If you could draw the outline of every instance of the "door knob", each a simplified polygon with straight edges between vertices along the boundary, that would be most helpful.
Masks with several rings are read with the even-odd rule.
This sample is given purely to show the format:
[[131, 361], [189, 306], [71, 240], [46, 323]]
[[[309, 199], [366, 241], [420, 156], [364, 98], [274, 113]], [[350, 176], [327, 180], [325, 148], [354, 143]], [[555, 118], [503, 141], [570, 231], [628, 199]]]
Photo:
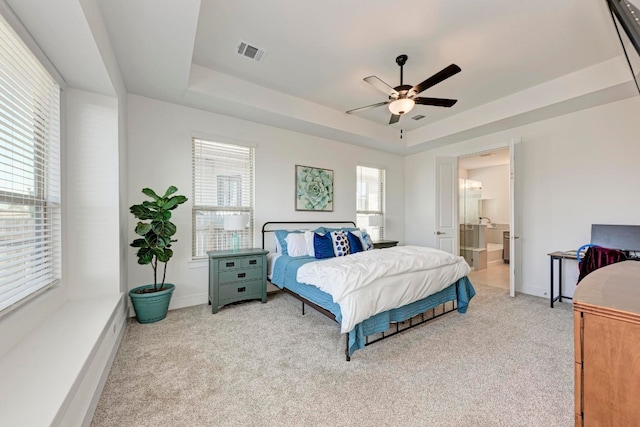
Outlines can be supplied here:
[[436, 234], [438, 235], [447, 234], [445, 232], [437, 231]]

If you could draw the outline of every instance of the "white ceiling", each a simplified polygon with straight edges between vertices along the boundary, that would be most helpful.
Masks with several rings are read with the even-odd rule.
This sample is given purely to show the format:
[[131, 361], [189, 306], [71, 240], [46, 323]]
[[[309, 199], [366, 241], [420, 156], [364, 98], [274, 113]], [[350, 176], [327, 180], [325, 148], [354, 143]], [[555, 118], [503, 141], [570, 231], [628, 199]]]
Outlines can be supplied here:
[[[70, 8], [75, 16], [95, 5], [100, 11], [128, 92], [300, 132], [402, 154], [432, 148], [627, 97], [634, 93], [618, 41], [604, 0], [496, 0], [474, 1], [430, 0], [327, 0], [323, 2], [232, 0], [59, 0], [50, 3], [33, 0], [7, 0], [68, 81], [84, 87], [82, 68], [91, 70], [95, 60], [80, 67], [72, 67], [74, 34], [83, 50], [88, 26], [79, 20], [52, 22], [47, 15], [62, 16]], [[409, 55], [404, 70], [404, 84], [416, 84], [454, 62], [463, 71], [424, 92], [421, 96], [459, 99], [452, 109], [418, 105], [408, 115], [424, 114], [426, 118], [417, 122], [404, 115], [398, 124], [388, 125], [389, 113], [385, 106], [349, 116], [344, 111], [385, 100], [387, 96], [362, 80], [373, 74], [393, 86], [399, 85], [399, 69], [394, 60], [400, 53]], [[267, 51], [261, 63], [235, 53], [240, 39]], [[55, 45], [64, 40], [64, 49]]]

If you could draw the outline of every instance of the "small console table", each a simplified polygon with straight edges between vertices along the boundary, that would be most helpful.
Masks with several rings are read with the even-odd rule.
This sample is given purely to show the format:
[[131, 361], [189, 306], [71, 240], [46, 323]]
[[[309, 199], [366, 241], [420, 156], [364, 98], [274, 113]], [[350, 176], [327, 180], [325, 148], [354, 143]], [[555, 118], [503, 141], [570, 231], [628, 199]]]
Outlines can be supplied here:
[[[561, 303], [563, 298], [567, 299], [572, 300], [572, 297], [564, 296], [562, 294], [562, 264], [565, 259], [570, 259], [577, 260], [576, 255], [569, 254], [561, 251], [555, 251], [548, 254], [550, 258], [550, 307], [553, 308], [554, 306], [554, 301], [560, 301]], [[558, 295], [554, 297], [554, 261], [558, 261]]]

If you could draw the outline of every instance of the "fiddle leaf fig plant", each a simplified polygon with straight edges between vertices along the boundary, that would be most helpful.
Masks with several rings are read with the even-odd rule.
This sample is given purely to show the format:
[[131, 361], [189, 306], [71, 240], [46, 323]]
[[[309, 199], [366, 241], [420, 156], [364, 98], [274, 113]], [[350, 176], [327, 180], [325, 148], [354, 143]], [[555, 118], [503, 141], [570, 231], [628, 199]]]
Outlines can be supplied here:
[[[165, 283], [167, 264], [173, 255], [171, 244], [178, 240], [172, 239], [177, 230], [176, 225], [171, 222], [172, 211], [189, 199], [182, 195], [173, 195], [179, 190], [174, 186], [170, 186], [162, 196], [157, 195], [151, 188], [143, 188], [142, 193], [152, 199], [130, 207], [130, 211], [139, 221], [135, 228], [135, 233], [141, 237], [134, 240], [129, 246], [139, 248], [136, 254], [138, 258], [138, 264], [145, 265], [151, 264], [154, 277], [154, 287], [146, 292], [157, 292], [163, 289]], [[157, 275], [159, 262], [164, 264], [162, 281], [158, 284]]]

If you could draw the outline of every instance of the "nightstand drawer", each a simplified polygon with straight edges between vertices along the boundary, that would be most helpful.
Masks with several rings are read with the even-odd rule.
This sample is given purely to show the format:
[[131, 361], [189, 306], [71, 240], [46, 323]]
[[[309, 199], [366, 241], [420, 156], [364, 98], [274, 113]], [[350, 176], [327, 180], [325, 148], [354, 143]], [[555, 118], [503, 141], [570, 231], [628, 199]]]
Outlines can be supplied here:
[[242, 282], [232, 284], [221, 284], [219, 287], [219, 298], [221, 302], [239, 297], [243, 297], [247, 295], [256, 295], [260, 298], [263, 287], [263, 281], [260, 279], [252, 281]]
[[246, 268], [242, 269], [238, 269], [232, 270], [220, 271], [218, 277], [219, 284], [223, 284], [240, 281], [244, 281], [262, 278], [262, 268]]
[[251, 267], [261, 267], [263, 263], [263, 256], [258, 256], [254, 257], [230, 258], [218, 260], [218, 271], [224, 271], [232, 269]]

